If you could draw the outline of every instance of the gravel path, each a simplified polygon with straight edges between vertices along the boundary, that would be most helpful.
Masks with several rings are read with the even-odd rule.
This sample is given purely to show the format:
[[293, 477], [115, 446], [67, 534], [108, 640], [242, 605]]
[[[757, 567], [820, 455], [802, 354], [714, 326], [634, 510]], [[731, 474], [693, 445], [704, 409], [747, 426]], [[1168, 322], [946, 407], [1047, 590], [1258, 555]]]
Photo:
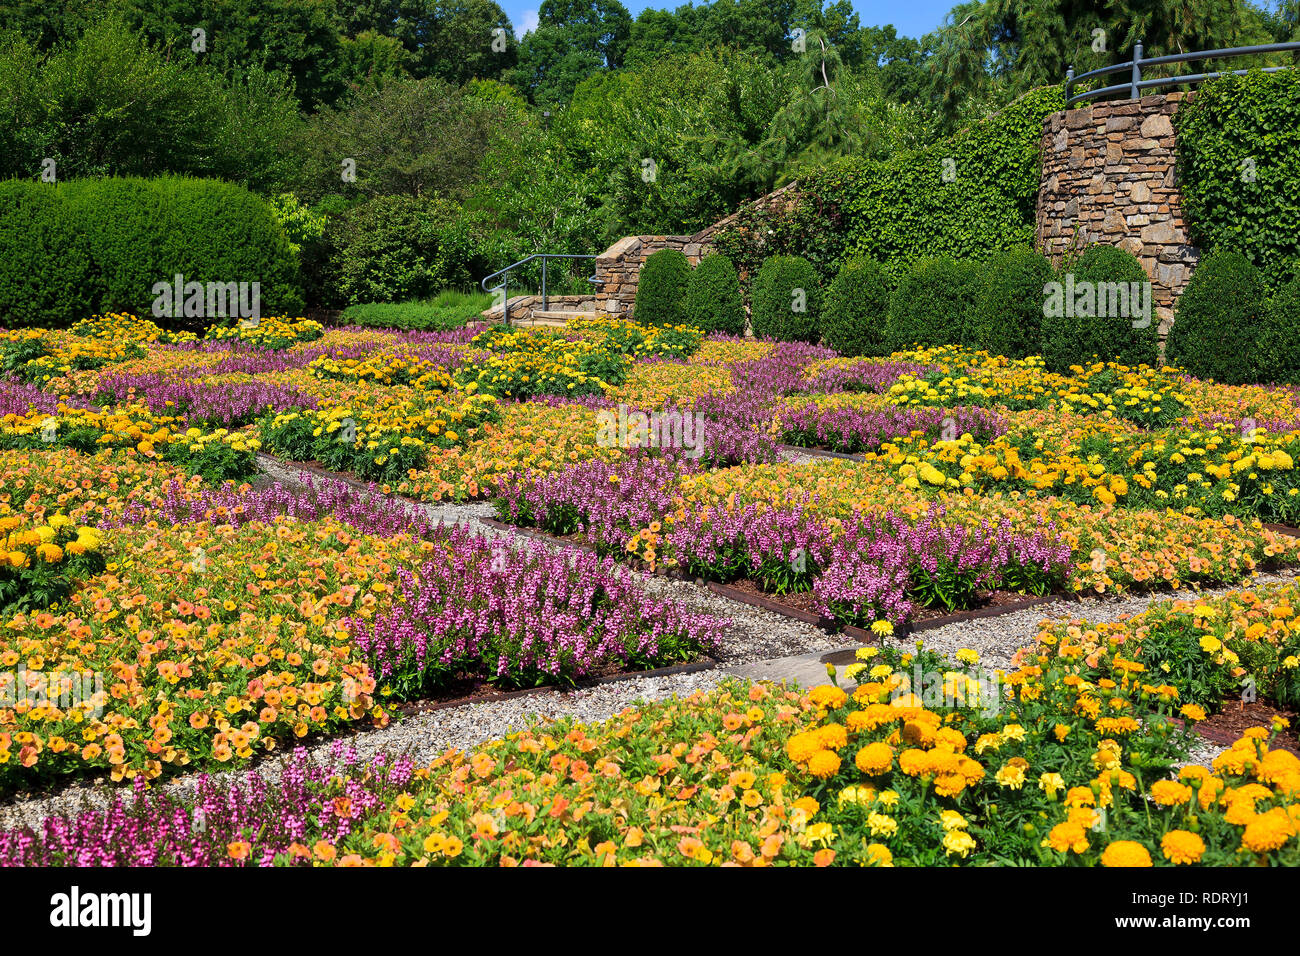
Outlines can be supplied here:
[[[584, 723], [600, 722], [637, 703], [685, 696], [715, 687], [727, 676], [716, 670], [631, 679], [570, 692], [548, 692], [431, 711], [396, 721], [388, 727], [325, 740], [307, 748], [312, 759], [324, 764], [332, 763], [331, 752], [339, 742], [351, 744], [363, 759], [382, 751], [391, 754], [410, 753], [418, 763], [427, 763], [450, 748], [466, 749], [537, 721], [570, 716]], [[37, 826], [45, 816], [102, 808], [123, 788], [90, 784], [72, 786], [56, 794], [0, 806], [0, 827]], [[163, 783], [164, 790], [185, 794], [193, 793], [199, 775], [192, 774]], [[256, 772], [273, 781], [278, 777], [281, 762], [269, 759], [255, 766]], [[241, 780], [251, 769], [246, 767], [236, 771], [212, 775], [216, 780]]]
[[[408, 752], [423, 763], [450, 747], [467, 748], [538, 720], [570, 715], [582, 722], [602, 721], [636, 702], [664, 699], [714, 687], [728, 676], [719, 668], [694, 673], [629, 679], [572, 692], [549, 692], [445, 708], [407, 717], [379, 730], [367, 731], [314, 744], [309, 750], [315, 760], [328, 761], [337, 740], [349, 741], [364, 758], [380, 751], [395, 753]], [[700, 583], [647, 575], [644, 587], [656, 597], [673, 599], [689, 609], [717, 614], [732, 621], [718, 656], [726, 668], [741, 668], [768, 660], [774, 668], [805, 663], [809, 655], [851, 647], [858, 642], [766, 610], [723, 598]], [[966, 646], [978, 650], [989, 667], [1008, 667], [1016, 650], [1031, 644], [1044, 618], [1111, 620], [1142, 612], [1156, 603], [1195, 593], [1189, 590], [1176, 594], [1098, 598], [1083, 602], [1059, 601], [996, 617], [973, 619], [918, 633], [926, 646], [949, 655]], [[117, 788], [89, 783], [70, 787], [57, 794], [0, 806], [0, 827], [37, 824], [46, 815], [105, 805]], [[473, 523], [482, 534], [515, 536], [477, 521], [494, 513], [489, 503], [431, 504], [400, 499], [404, 506], [443, 524]], [[302, 487], [301, 471], [260, 455], [260, 464], [267, 479]], [[1207, 763], [1223, 748], [1207, 743], [1193, 754], [1193, 762]], [[162, 785], [185, 793], [192, 790], [197, 776], [187, 775]], [[255, 770], [273, 780], [279, 773], [278, 761], [265, 761]], [[1260, 576], [1255, 583], [1293, 580], [1295, 572]], [[1199, 592], [1208, 597], [1225, 594], [1236, 587]], [[784, 454], [793, 461], [813, 458], [792, 453]], [[914, 638], [903, 638], [897, 646], [914, 646]], [[219, 776], [242, 777], [248, 768]]]

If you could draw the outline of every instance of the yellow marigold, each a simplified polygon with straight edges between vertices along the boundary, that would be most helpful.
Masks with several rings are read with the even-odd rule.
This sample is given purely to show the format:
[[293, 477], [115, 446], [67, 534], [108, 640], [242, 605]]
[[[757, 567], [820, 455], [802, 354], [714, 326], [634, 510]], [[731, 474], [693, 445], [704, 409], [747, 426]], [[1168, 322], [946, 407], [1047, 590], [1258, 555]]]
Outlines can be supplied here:
[[1014, 758], [1001, 767], [995, 775], [996, 781], [1002, 786], [1015, 790], [1021, 790], [1025, 781], [1025, 771], [1026, 765], [1022, 758]]
[[815, 753], [823, 748], [820, 741], [815, 733], [805, 731], [791, 736], [786, 742], [786, 753], [791, 761], [798, 764], [804, 763]]
[[931, 772], [929, 755], [924, 751], [915, 748], [911, 748], [902, 752], [899, 756], [899, 767], [906, 774], [910, 776], [924, 776]]
[[1199, 835], [1185, 830], [1173, 830], [1168, 832], [1162, 837], [1161, 844], [1162, 852], [1166, 859], [1175, 864], [1194, 864], [1199, 862], [1205, 850], [1205, 843]]
[[976, 847], [976, 841], [965, 830], [955, 829], [947, 831], [942, 840], [945, 851], [945, 855], [949, 856], [955, 853], [964, 858]]
[[828, 709], [834, 709], [843, 706], [847, 699], [847, 694], [837, 686], [827, 684], [819, 686], [810, 691], [808, 696], [810, 701], [817, 706]]
[[1205, 720], [1207, 715], [1203, 708], [1198, 705], [1192, 704], [1185, 704], [1180, 709], [1180, 713], [1185, 719], [1193, 721], [1201, 721]]
[[1101, 857], [1101, 865], [1108, 867], [1149, 867], [1153, 866], [1149, 851], [1142, 845], [1133, 841], [1122, 840], [1114, 842], [1107, 846]]
[[1063, 853], [1072, 851], [1081, 855], [1087, 850], [1089, 846], [1085, 829], [1079, 823], [1070, 821], [1057, 824], [1051, 830], [1047, 838], [1042, 841], [1042, 845]]
[[844, 747], [847, 743], [847, 733], [845, 727], [839, 724], [827, 724], [813, 731], [822, 748], [828, 749], [838, 749]]
[[1242, 837], [1242, 847], [1257, 853], [1264, 853], [1278, 849], [1296, 834], [1296, 825], [1287, 814], [1284, 808], [1278, 807], [1256, 816], [1247, 824]]
[[1161, 780], [1154, 783], [1150, 789], [1150, 797], [1156, 803], [1162, 806], [1180, 806], [1190, 802], [1193, 793], [1190, 787], [1172, 780]]
[[885, 845], [877, 843], [867, 845], [866, 852], [865, 862], [871, 865], [882, 867], [889, 867], [893, 865], [892, 860], [892, 853]]
[[859, 770], [868, 775], [873, 776], [883, 774], [891, 768], [893, 759], [893, 749], [883, 742], [874, 742], [859, 750], [855, 759], [855, 763]]
[[812, 755], [808, 762], [808, 771], [815, 777], [822, 779], [830, 778], [838, 772], [841, 764], [841, 759], [838, 754], [831, 750], [820, 750]]

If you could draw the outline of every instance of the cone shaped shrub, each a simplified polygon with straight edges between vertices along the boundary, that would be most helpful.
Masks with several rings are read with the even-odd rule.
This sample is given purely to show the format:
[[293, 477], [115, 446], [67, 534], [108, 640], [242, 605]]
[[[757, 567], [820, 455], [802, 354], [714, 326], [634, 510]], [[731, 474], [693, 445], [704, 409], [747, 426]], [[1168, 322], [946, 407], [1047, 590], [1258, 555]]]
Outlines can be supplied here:
[[995, 354], [1018, 358], [1040, 353], [1041, 347], [1041, 325], [1043, 314], [1044, 288], [1053, 278], [1053, 270], [1047, 258], [1031, 248], [1013, 248], [997, 253], [981, 267], [982, 277], [979, 294], [971, 311], [965, 339], [968, 345]]
[[821, 296], [817, 272], [805, 258], [793, 256], [775, 256], [765, 260], [755, 281], [752, 294], [752, 322], [754, 335], [760, 338], [815, 343], [820, 340]]
[[826, 345], [845, 356], [881, 356], [890, 352], [886, 339], [886, 330], [892, 286], [888, 276], [879, 262], [869, 258], [856, 258], [845, 263], [829, 286], [822, 318], [822, 327]]
[[1088, 365], [1094, 358], [1132, 365], [1157, 363], [1157, 325], [1151, 298], [1151, 282], [1133, 253], [1111, 246], [1099, 244], [1091, 246], [1074, 263], [1064, 265], [1044, 297], [1042, 329], [1044, 359], [1049, 370], [1064, 372], [1073, 364]]
[[642, 325], [657, 326], [685, 324], [686, 319], [686, 294], [692, 271], [689, 261], [681, 251], [673, 249], [663, 249], [649, 256], [640, 272], [634, 304], [633, 318]]
[[1180, 366], [1198, 378], [1210, 378], [1226, 384], [1243, 384], [1256, 379], [1254, 356], [1266, 294], [1264, 280], [1258, 269], [1240, 252], [1220, 247], [1201, 260], [1179, 301], [1175, 320], [1165, 345], [1168, 364]]
[[1300, 274], [1274, 294], [1264, 310], [1255, 348], [1255, 360], [1256, 374], [1260, 382], [1300, 384]]
[[901, 280], [891, 299], [887, 331], [888, 342], [893, 349], [905, 348], [914, 344], [925, 346], [964, 343], [969, 315], [979, 290], [980, 271], [976, 264], [947, 257], [920, 259]]
[[745, 328], [744, 304], [737, 272], [729, 258], [720, 254], [712, 254], [704, 257], [691, 274], [687, 288], [685, 310], [685, 323], [708, 332], [716, 332], [732, 335], [743, 335]]

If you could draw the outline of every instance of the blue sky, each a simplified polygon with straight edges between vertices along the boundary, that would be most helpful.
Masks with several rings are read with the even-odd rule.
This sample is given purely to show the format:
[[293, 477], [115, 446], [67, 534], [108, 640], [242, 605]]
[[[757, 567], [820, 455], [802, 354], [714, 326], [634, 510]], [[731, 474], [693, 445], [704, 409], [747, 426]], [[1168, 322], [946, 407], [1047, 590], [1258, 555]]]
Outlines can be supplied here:
[[[957, 0], [909, 0], [903, 3], [878, 0], [856, 0], [853, 5], [863, 25], [878, 25], [893, 24], [901, 35], [919, 37], [937, 27], [951, 8], [956, 5]], [[541, 0], [498, 0], [509, 16], [517, 32], [522, 33], [536, 25], [536, 12]], [[688, 0], [662, 0], [658, 2], [645, 2], [641, 0], [623, 0], [624, 4], [634, 16], [647, 7], [662, 9], [674, 9]]]

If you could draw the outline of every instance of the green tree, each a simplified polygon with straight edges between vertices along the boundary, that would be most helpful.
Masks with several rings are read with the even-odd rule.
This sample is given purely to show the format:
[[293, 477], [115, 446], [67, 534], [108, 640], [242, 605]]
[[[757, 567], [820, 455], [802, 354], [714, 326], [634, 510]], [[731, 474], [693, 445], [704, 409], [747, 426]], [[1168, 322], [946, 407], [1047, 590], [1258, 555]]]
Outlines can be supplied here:
[[601, 70], [614, 70], [622, 66], [632, 21], [627, 9], [617, 0], [543, 0], [538, 13], [538, 28], [525, 36], [520, 46], [514, 84], [528, 94], [533, 103], [547, 105], [568, 102], [581, 81]]

